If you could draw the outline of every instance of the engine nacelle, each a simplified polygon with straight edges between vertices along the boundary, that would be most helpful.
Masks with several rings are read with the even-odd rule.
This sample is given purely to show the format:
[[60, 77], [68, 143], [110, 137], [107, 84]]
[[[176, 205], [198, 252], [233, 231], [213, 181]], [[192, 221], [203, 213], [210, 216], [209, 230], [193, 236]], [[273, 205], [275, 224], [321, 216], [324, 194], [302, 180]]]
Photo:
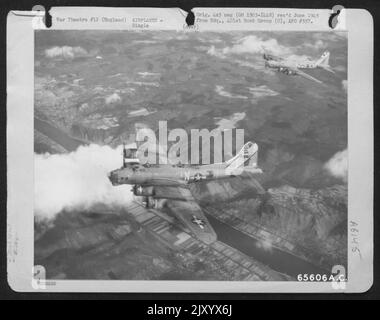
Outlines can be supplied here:
[[278, 71], [287, 75], [292, 75], [290, 76], [297, 75], [297, 73], [293, 71], [288, 69], [289, 68], [280, 67], [278, 70]]
[[150, 196], [154, 196], [154, 187], [152, 186], [147, 187], [139, 186], [135, 185], [133, 188], [134, 195], [137, 196], [144, 196], [148, 197]]

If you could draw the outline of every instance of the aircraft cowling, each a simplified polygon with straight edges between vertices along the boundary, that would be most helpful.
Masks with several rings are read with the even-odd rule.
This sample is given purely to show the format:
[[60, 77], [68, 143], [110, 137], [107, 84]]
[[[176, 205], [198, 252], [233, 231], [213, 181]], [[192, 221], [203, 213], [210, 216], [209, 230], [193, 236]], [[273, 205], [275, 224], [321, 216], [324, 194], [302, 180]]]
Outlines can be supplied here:
[[290, 70], [287, 68], [280, 67], [279, 70], [281, 72], [287, 75], [288, 75], [292, 76], [297, 74], [297, 73], [291, 70]]
[[149, 197], [150, 196], [154, 196], [154, 187], [152, 186], [147, 187], [139, 186], [134, 186], [133, 191], [135, 196], [145, 196]]

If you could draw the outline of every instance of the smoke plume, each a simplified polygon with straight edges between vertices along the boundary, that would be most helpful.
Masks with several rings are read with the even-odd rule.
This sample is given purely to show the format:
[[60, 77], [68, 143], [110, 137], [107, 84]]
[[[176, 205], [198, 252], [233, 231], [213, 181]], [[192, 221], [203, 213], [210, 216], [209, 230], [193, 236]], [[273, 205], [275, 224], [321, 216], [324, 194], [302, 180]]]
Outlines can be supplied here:
[[340, 178], [344, 181], [346, 182], [348, 177], [348, 151], [347, 149], [336, 153], [325, 165], [325, 167], [330, 173], [332, 175], [335, 177]]
[[107, 146], [90, 145], [80, 147], [74, 152], [67, 154], [41, 155], [35, 154], [35, 214], [37, 220], [52, 220], [61, 211], [65, 209], [88, 209], [95, 205], [100, 203], [114, 207], [125, 205], [132, 200], [131, 186], [126, 185], [114, 187], [110, 182], [107, 175], [110, 171], [121, 167], [122, 161], [122, 148], [120, 147], [113, 149]]

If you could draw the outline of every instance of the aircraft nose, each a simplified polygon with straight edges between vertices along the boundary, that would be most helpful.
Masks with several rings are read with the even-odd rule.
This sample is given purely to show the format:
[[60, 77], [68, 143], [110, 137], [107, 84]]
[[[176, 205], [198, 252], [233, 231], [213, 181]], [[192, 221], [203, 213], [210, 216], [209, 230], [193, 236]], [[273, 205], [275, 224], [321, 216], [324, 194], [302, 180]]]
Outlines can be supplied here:
[[113, 185], [117, 184], [116, 183], [115, 175], [113, 171], [112, 171], [108, 173], [108, 178], [112, 184]]

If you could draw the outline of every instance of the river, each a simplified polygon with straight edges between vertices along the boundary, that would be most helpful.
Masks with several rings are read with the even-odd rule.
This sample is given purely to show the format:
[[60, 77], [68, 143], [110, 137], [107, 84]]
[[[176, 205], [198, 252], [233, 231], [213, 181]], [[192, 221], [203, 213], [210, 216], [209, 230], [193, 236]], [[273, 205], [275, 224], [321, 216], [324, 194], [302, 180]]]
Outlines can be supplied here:
[[274, 247], [265, 249], [259, 247], [259, 241], [222, 222], [211, 215], [207, 214], [207, 218], [217, 234], [218, 240], [227, 244], [228, 245], [237, 249], [243, 253], [279, 272], [289, 275], [296, 278], [298, 274], [325, 274], [330, 275], [330, 272], [316, 266], [307, 261], [302, 259], [287, 252], [281, 250]]

